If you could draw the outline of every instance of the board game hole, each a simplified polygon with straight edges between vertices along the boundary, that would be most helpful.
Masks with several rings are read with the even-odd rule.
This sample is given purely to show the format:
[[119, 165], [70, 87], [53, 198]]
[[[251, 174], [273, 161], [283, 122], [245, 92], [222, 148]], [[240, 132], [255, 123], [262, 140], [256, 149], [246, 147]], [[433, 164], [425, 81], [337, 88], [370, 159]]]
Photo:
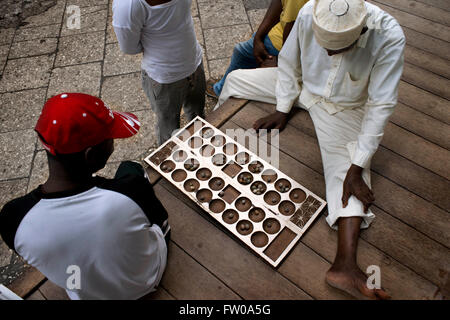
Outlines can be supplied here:
[[174, 162], [170, 160], [165, 160], [160, 166], [160, 167], [162, 171], [167, 173], [170, 172], [175, 169], [176, 166]]
[[201, 130], [201, 134], [202, 138], [207, 139], [211, 138], [214, 134], [214, 130], [213, 129], [209, 127], [206, 127]]
[[291, 202], [287, 200], [281, 202], [278, 208], [279, 212], [284, 215], [289, 216], [295, 213], [295, 205]]
[[237, 223], [236, 228], [239, 233], [243, 235], [247, 235], [251, 233], [253, 230], [253, 224], [248, 220], [242, 220]]
[[196, 176], [199, 180], [204, 181], [208, 180], [212, 175], [212, 172], [207, 168], [202, 168], [197, 171]]
[[171, 176], [174, 181], [179, 182], [184, 181], [186, 179], [187, 175], [186, 171], [182, 170], [183, 169], [178, 169], [174, 171]]
[[251, 200], [245, 197], [241, 197], [237, 199], [235, 203], [235, 206], [239, 211], [244, 212], [250, 209], [252, 205], [252, 204]]
[[264, 232], [258, 231], [254, 233], [253, 233], [251, 237], [251, 241], [253, 245], [259, 248], [266, 246], [268, 242], [268, 237]]
[[159, 165], [171, 155], [173, 151], [178, 149], [179, 147], [175, 142], [171, 141], [170, 141], [159, 151], [154, 154], [150, 159], [150, 161], [154, 163], [155, 165]]
[[262, 174], [262, 176], [261, 176], [264, 181], [268, 183], [274, 183], [277, 178], [277, 174], [274, 170], [270, 169], [266, 169]]
[[256, 195], [262, 195], [267, 189], [266, 185], [262, 182], [261, 181], [257, 181], [253, 183], [250, 188], [251, 188], [252, 193], [254, 193]]
[[306, 193], [302, 190], [298, 188], [296, 188], [291, 191], [289, 196], [292, 201], [296, 203], [300, 203], [304, 201], [306, 198]]
[[237, 154], [235, 158], [236, 162], [240, 165], [246, 165], [250, 160], [250, 155], [246, 152], [241, 152]]
[[291, 188], [291, 183], [287, 180], [282, 178], [277, 181], [276, 180], [275, 186], [276, 190], [277, 190], [282, 193], [284, 193], [290, 190]]
[[223, 189], [219, 194], [219, 196], [223, 198], [227, 203], [231, 204], [241, 193], [236, 189], [230, 185], [229, 185]]
[[250, 220], [257, 223], [257, 222], [261, 222], [265, 217], [265, 212], [260, 208], [255, 208], [257, 207], [250, 209], [249, 216]]
[[221, 166], [225, 164], [227, 160], [227, 157], [223, 154], [217, 154], [212, 157], [212, 163], [217, 166]]
[[185, 141], [186, 141], [196, 132], [201, 128], [205, 125], [204, 124], [202, 121], [196, 120], [188, 127], [184, 130], [177, 136], [180, 140]]
[[242, 167], [233, 161], [231, 161], [221, 170], [224, 172], [229, 176], [232, 178], [234, 178], [242, 169]]
[[223, 179], [218, 177], [214, 177], [209, 181], [208, 185], [212, 190], [217, 191], [223, 189], [225, 185], [225, 183]]
[[212, 145], [216, 147], [220, 147], [224, 145], [225, 141], [225, 137], [220, 135], [215, 135], [217, 136], [214, 136], [211, 140]]
[[210, 210], [215, 213], [219, 213], [223, 211], [225, 208], [225, 202], [219, 199], [215, 199], [210, 202], [209, 207]]
[[228, 155], [233, 155], [237, 153], [238, 149], [237, 145], [233, 143], [226, 143], [223, 148], [223, 152]]
[[225, 211], [222, 216], [223, 221], [229, 224], [233, 224], [234, 223], [239, 219], [239, 215], [238, 212], [232, 209], [229, 209]]
[[264, 168], [264, 165], [259, 161], [253, 161], [248, 165], [249, 171], [253, 173], [258, 174], [262, 172]]
[[280, 202], [281, 198], [280, 194], [278, 192], [274, 191], [267, 191], [269, 192], [265, 193], [264, 198], [265, 202], [270, 205], [276, 205]]
[[203, 140], [199, 137], [194, 137], [190, 139], [188, 143], [190, 147], [194, 149], [198, 148], [203, 145]]
[[186, 160], [187, 156], [188, 156], [186, 152], [182, 150], [178, 150], [173, 153], [173, 159], [177, 162], [181, 162], [185, 160]]
[[275, 234], [278, 232], [279, 232], [281, 226], [278, 220], [274, 218], [267, 218], [263, 223], [263, 230], [269, 234]]
[[185, 181], [184, 185], [183, 185], [185, 190], [189, 192], [195, 192], [199, 189], [200, 185], [198, 181], [194, 179], [189, 179]]
[[184, 168], [189, 171], [194, 171], [198, 169], [200, 165], [198, 161], [199, 160], [193, 159], [195, 158], [191, 158], [187, 160], [186, 160], [184, 164]]
[[198, 191], [196, 195], [197, 199], [201, 202], [205, 202], [207, 203], [211, 201], [212, 197], [212, 193], [210, 190], [206, 189], [202, 189]]
[[209, 157], [215, 154], [215, 148], [213, 146], [209, 145], [204, 145], [201, 149], [201, 154], [205, 157]]
[[240, 174], [239, 173], [238, 179], [237, 177], [238, 182], [244, 185], [246, 185], [250, 184], [253, 180], [253, 175], [248, 172], [244, 172]]

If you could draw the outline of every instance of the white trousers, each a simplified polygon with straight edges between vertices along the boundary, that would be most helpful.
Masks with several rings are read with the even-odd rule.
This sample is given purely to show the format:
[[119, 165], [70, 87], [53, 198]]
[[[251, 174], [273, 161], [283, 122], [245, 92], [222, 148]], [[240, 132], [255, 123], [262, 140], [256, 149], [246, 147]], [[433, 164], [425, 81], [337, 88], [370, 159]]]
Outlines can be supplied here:
[[[343, 183], [351, 163], [351, 156], [347, 144], [357, 141], [365, 111], [363, 107], [345, 110], [331, 115], [318, 103], [307, 110], [313, 121], [321, 152], [326, 186], [326, 198], [328, 205], [328, 211], [327, 222], [333, 229], [337, 229], [337, 220], [341, 217], [363, 217], [361, 228], [367, 228], [376, 216], [370, 211], [364, 213], [363, 204], [356, 197], [351, 196], [345, 209], [342, 205]], [[216, 108], [222, 104], [230, 97], [240, 98], [276, 104], [275, 89], [277, 77], [277, 68], [260, 68], [256, 69], [236, 70], [228, 75]], [[370, 169], [364, 169], [362, 177], [366, 184], [371, 188], [370, 177]], [[298, 102], [297, 106], [302, 107]]]

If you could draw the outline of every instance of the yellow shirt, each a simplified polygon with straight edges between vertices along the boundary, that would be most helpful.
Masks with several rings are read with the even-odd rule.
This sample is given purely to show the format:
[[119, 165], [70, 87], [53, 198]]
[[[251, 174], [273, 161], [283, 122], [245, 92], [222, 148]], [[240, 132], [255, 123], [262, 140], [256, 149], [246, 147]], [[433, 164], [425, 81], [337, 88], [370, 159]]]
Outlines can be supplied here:
[[282, 4], [282, 11], [280, 17], [280, 22], [273, 27], [268, 34], [270, 40], [275, 48], [279, 51], [281, 50], [283, 43], [283, 33], [285, 26], [287, 23], [295, 21], [299, 11], [309, 0], [281, 0]]

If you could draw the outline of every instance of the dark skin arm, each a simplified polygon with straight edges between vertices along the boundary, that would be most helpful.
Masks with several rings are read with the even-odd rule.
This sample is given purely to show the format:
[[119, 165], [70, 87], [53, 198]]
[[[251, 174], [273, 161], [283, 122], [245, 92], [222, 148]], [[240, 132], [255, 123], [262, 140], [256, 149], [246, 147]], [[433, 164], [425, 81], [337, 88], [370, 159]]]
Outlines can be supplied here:
[[[261, 63], [260, 67], [264, 68], [265, 67], [277, 67], [277, 57], [275, 56], [270, 56], [270, 55]], [[284, 29], [283, 36], [283, 44], [284, 44], [291, 31], [295, 21], [294, 22], [290, 22], [286, 24]]]
[[280, 0], [272, 0], [263, 20], [258, 29], [255, 35], [253, 53], [258, 64], [261, 65], [266, 58], [273, 58], [268, 53], [264, 45], [264, 39], [271, 29], [280, 21], [280, 17], [282, 10], [282, 4]]
[[354, 164], [352, 164], [349, 169], [343, 184], [343, 190], [342, 203], [344, 209], [348, 204], [348, 200], [352, 194], [359, 200], [363, 203], [364, 211], [366, 214], [368, 209], [375, 200], [373, 192], [369, 188], [362, 178], [362, 174], [363, 168], [360, 167]]

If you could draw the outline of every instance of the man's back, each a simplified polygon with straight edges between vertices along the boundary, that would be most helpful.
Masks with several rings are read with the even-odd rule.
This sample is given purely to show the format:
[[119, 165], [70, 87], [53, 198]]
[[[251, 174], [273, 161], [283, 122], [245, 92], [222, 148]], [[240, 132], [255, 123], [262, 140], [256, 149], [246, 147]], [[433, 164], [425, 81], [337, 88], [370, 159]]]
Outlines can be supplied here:
[[149, 206], [142, 201], [144, 197], [151, 198], [155, 197], [144, 177], [130, 175], [123, 178], [111, 180], [96, 177], [94, 184], [82, 190], [61, 193], [43, 194], [39, 188], [24, 197], [14, 200], [6, 205], [0, 215], [0, 232], [6, 243], [13, 248], [30, 264], [38, 269], [58, 286], [65, 288], [69, 275], [67, 271], [70, 266], [79, 267], [81, 284], [80, 289], [67, 291], [71, 299], [136, 299], [152, 291], [159, 282], [166, 264], [167, 249], [161, 229], [156, 223], [161, 225], [168, 215], [150, 199], [148, 203], [153, 203], [152, 224], [147, 217]]
[[142, 67], [151, 78], [161, 83], [171, 83], [191, 75], [202, 62], [202, 50], [196, 39], [191, 12], [191, 0], [174, 0], [157, 5], [150, 5], [146, 0], [116, 0], [113, 4], [113, 26], [122, 51], [129, 54], [143, 53]]

